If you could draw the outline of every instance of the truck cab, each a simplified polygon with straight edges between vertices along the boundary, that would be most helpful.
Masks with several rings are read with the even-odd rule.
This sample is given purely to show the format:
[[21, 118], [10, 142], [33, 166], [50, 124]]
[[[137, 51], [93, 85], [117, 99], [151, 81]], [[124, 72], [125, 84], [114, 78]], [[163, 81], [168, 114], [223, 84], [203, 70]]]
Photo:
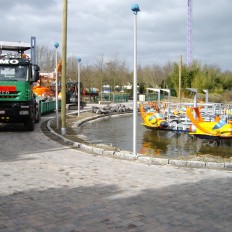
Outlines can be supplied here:
[[35, 122], [40, 122], [40, 102], [36, 102], [36, 97], [32, 90], [33, 83], [37, 81], [39, 77], [39, 68], [32, 60], [28, 55], [24, 54], [25, 50], [34, 49], [32, 44], [27, 43], [15, 42], [10, 42], [0, 41], [0, 123], [23, 123], [28, 131], [33, 131], [35, 127]]

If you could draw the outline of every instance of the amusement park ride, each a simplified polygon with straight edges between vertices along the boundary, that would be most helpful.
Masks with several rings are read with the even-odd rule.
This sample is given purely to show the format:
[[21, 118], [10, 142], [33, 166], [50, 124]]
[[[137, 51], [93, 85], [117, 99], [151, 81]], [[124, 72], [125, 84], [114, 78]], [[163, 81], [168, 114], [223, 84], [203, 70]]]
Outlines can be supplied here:
[[180, 133], [186, 132], [195, 137], [203, 139], [232, 139], [232, 105], [221, 104], [217, 103], [199, 103], [198, 106], [196, 102], [192, 103], [177, 103], [165, 102], [161, 103], [157, 101], [155, 102], [145, 102], [141, 103], [139, 108], [143, 121], [142, 125], [149, 129], [154, 130], [165, 130]]

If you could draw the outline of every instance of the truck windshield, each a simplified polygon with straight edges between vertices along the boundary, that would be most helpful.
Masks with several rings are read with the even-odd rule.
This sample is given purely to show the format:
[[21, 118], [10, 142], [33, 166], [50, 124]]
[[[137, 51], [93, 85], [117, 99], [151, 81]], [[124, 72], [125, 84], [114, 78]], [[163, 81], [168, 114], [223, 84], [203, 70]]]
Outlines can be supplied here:
[[11, 65], [0, 65], [0, 81], [27, 81], [28, 79], [28, 66], [22, 65], [15, 66]]

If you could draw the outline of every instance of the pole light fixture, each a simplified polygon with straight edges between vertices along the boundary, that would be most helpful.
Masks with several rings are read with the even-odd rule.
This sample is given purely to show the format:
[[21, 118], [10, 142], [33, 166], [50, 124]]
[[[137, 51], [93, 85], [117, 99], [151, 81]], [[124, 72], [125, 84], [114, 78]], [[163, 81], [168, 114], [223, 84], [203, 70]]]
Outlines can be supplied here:
[[134, 14], [134, 66], [133, 85], [133, 154], [137, 156], [137, 140], [136, 142], [137, 136], [137, 15], [140, 10], [139, 5], [137, 4], [132, 4], [131, 9]]
[[132, 4], [131, 9], [134, 14], [137, 15], [137, 14], [140, 10], [139, 5], [137, 4]]
[[54, 46], [56, 50], [56, 79], [55, 92], [56, 108], [56, 128], [59, 129], [59, 119], [58, 106], [59, 108], [58, 103], [58, 65], [57, 54], [57, 50], [59, 46], [59, 44], [60, 43], [56, 42], [55, 41]]
[[80, 66], [81, 62], [81, 58], [79, 57], [77, 57], [78, 67], [78, 116], [80, 116], [80, 68], [81, 64]]

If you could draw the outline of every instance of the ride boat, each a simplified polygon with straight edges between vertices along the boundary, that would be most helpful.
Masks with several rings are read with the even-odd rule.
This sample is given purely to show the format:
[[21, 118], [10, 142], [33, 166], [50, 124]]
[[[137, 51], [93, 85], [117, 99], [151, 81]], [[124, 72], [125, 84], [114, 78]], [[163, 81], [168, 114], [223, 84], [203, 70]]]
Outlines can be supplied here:
[[164, 119], [164, 115], [160, 112], [159, 107], [157, 104], [152, 102], [153, 103], [146, 103], [140, 104], [140, 107], [139, 107], [142, 119], [143, 119], [143, 121], [142, 125], [149, 129], [160, 130], [164, 130], [168, 129], [169, 126], [168, 122]]
[[190, 128], [190, 134], [198, 138], [207, 139], [232, 139], [232, 121], [228, 120], [222, 119], [218, 116], [215, 117], [215, 121], [205, 121], [202, 116], [198, 107], [194, 107], [190, 108], [188, 107], [186, 112], [189, 118], [192, 123], [192, 125]]

